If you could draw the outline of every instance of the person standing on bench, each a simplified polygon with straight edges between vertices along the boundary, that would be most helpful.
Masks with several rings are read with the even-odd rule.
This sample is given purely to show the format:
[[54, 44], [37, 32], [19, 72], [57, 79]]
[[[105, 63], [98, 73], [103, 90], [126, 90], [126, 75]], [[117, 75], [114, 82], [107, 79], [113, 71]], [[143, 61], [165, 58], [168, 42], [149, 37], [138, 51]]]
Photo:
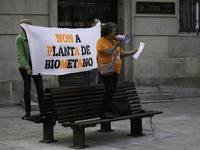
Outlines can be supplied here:
[[[21, 118], [24, 119], [29, 119], [31, 114], [31, 104], [30, 99], [31, 81], [31, 77], [32, 77], [35, 84], [37, 90], [38, 102], [40, 109], [41, 107], [43, 96], [43, 84], [42, 75], [33, 75], [32, 72], [32, 68], [30, 54], [28, 42], [26, 34], [26, 32], [22, 27], [23, 32], [16, 37], [16, 39], [15, 43], [17, 51], [19, 67], [19, 70], [21, 74], [24, 84], [24, 94], [25, 108], [26, 114]], [[30, 19], [24, 19], [20, 21], [20, 24], [24, 23], [32, 25], [30, 24], [32, 24]]]
[[[108, 63], [112, 63], [115, 56], [115, 60], [116, 60], [114, 65], [115, 67], [114, 73], [111, 75], [106, 76], [102, 76], [100, 72], [99, 73], [99, 74], [103, 81], [105, 88], [105, 92], [103, 96], [102, 104], [101, 109], [101, 118], [104, 119], [112, 119], [119, 115], [117, 115], [110, 112], [110, 107], [113, 96], [115, 92], [116, 87], [118, 80], [118, 75], [120, 74], [122, 59], [121, 61], [121, 56], [124, 57], [126, 57], [134, 54], [138, 51], [137, 50], [127, 51], [126, 52], [120, 47], [122, 42], [114, 40], [114, 38], [117, 33], [117, 25], [114, 23], [106, 23], [101, 29], [101, 33], [102, 37], [97, 41], [97, 47], [96, 45], [97, 51], [97, 59], [98, 57], [99, 66], [101, 66]], [[99, 72], [99, 67], [98, 70]]]

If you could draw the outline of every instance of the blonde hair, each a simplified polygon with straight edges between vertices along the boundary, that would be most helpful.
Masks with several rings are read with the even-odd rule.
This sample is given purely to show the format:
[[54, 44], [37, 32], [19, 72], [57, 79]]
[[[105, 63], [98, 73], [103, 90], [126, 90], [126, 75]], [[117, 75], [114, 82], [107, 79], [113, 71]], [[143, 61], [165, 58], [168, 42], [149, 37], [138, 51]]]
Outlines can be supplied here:
[[20, 25], [21, 23], [32, 24], [31, 20], [29, 19], [23, 19], [20, 21]]

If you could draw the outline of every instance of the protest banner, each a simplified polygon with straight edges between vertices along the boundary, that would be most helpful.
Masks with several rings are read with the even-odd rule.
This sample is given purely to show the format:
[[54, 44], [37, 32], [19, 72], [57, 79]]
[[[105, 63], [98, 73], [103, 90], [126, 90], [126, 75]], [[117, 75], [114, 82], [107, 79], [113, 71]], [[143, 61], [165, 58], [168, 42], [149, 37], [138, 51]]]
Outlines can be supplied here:
[[33, 75], [39, 74], [54, 75], [62, 75], [71, 73], [75, 73], [84, 71], [88, 71], [92, 69], [97, 68], [97, 64], [96, 55], [97, 57], [96, 45], [97, 41], [100, 37], [100, 24], [98, 24], [94, 27], [88, 28], [79, 28], [75, 29], [65, 28], [52, 28], [36, 26], [25, 24], [21, 24], [21, 27], [24, 28], [27, 34], [27, 38], [28, 40], [31, 58]]

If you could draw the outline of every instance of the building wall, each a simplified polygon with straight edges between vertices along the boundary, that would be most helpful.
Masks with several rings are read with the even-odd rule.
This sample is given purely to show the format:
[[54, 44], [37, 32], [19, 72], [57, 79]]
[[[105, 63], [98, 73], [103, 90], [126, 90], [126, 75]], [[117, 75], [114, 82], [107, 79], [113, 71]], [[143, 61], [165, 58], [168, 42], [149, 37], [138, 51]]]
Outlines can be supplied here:
[[[122, 45], [121, 45], [124, 51], [129, 51], [133, 49], [133, 44], [134, 38], [133, 36], [134, 32], [134, 28], [133, 24], [134, 22], [133, 15], [132, 10], [133, 12], [132, 4], [133, 6], [134, 1], [130, 0], [118, 0], [118, 33], [123, 35], [124, 34], [129, 34], [130, 36], [130, 40], [128, 43], [122, 42]], [[126, 80], [131, 81], [133, 77], [133, 73], [132, 71], [133, 65], [132, 60], [133, 62], [133, 59], [130, 55], [129, 57], [123, 58], [122, 61], [122, 69], [120, 75], [120, 80]]]
[[[118, 13], [119, 21], [119, 32], [126, 34], [127, 33], [131, 34], [131, 41], [127, 44], [123, 44], [123, 48], [126, 50], [134, 49], [138, 49], [140, 41], [145, 43], [145, 47], [143, 51], [137, 60], [130, 58], [125, 58], [123, 61], [123, 65], [121, 78], [125, 80], [131, 80], [135, 82], [137, 86], [145, 86], [174, 87], [172, 89], [177, 91], [180, 93], [186, 93], [190, 96], [190, 92], [195, 90], [199, 91], [200, 87], [200, 55], [199, 46], [200, 48], [199, 36], [195, 35], [184, 35], [178, 34], [178, 0], [145, 0], [145, 2], [175, 2], [175, 15], [144, 14], [136, 14], [136, 2], [144, 2], [144, 0], [119, 0], [119, 15]], [[180, 96], [185, 94], [176, 94]], [[200, 96], [197, 92], [196, 95]]]
[[[185, 96], [185, 95], [196, 94], [199, 88], [200, 82], [200, 55], [199, 46], [200, 48], [199, 36], [195, 35], [178, 35], [178, 14], [177, 10], [178, 0], [169, 0], [176, 3], [176, 11], [175, 15], [161, 15], [141, 14], [143, 15], [136, 14], [136, 0], [124, 0], [118, 0], [118, 25], [120, 34], [124, 34], [129, 33], [131, 37], [130, 42], [126, 44], [123, 42], [122, 46], [125, 51], [138, 48], [139, 42], [143, 42], [146, 44], [144, 50], [136, 61], [131, 56], [123, 59], [122, 71], [120, 76], [120, 80], [125, 80], [134, 81], [137, 86], [143, 85], [144, 86], [157, 86], [178, 92]], [[31, 19], [34, 25], [49, 27], [57, 27], [57, 0], [0, 0], [0, 65], [0, 105], [9, 104], [19, 104], [21, 99], [23, 98], [23, 83], [18, 68], [18, 60], [15, 45], [15, 38], [21, 31], [19, 25], [19, 21], [24, 18], [28, 18]], [[43, 76], [44, 87], [51, 87], [58, 86], [58, 80], [57, 76]], [[170, 2], [167, 0], [144, 0], [147, 2]], [[31, 90], [35, 91], [34, 85]], [[194, 93], [190, 92], [192, 88]], [[143, 0], [137, 0], [138, 1], [145, 1]]]
[[[23, 98], [23, 84], [21, 76], [19, 72], [18, 65], [18, 59], [15, 46], [15, 40], [16, 36], [22, 32], [21, 28], [19, 27], [19, 23], [21, 19], [27, 18], [31, 19], [32, 23], [35, 25], [48, 27], [57, 26], [57, 0], [4, 0], [0, 0], [0, 56], [0, 71], [1, 69], [0, 78], [0, 105], [9, 104], [19, 104], [21, 99]], [[43, 76], [44, 82], [44, 87], [53, 86], [57, 85], [57, 76]], [[33, 85], [33, 92], [35, 89]]]

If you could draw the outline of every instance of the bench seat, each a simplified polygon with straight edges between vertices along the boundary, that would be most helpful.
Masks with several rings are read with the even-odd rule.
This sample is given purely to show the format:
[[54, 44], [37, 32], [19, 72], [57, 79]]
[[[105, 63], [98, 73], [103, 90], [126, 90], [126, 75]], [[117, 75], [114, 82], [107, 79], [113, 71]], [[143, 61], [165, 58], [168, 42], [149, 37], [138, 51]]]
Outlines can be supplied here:
[[62, 126], [67, 127], [88, 127], [103, 123], [107, 123], [117, 121], [129, 119], [138, 118], [152, 117], [157, 114], [161, 114], [163, 112], [159, 111], [149, 111], [147, 112], [146, 112], [138, 114], [133, 114], [124, 116], [120, 116], [113, 119], [100, 119], [98, 118], [93, 120], [87, 121], [89, 120], [73, 123], [63, 123]]

